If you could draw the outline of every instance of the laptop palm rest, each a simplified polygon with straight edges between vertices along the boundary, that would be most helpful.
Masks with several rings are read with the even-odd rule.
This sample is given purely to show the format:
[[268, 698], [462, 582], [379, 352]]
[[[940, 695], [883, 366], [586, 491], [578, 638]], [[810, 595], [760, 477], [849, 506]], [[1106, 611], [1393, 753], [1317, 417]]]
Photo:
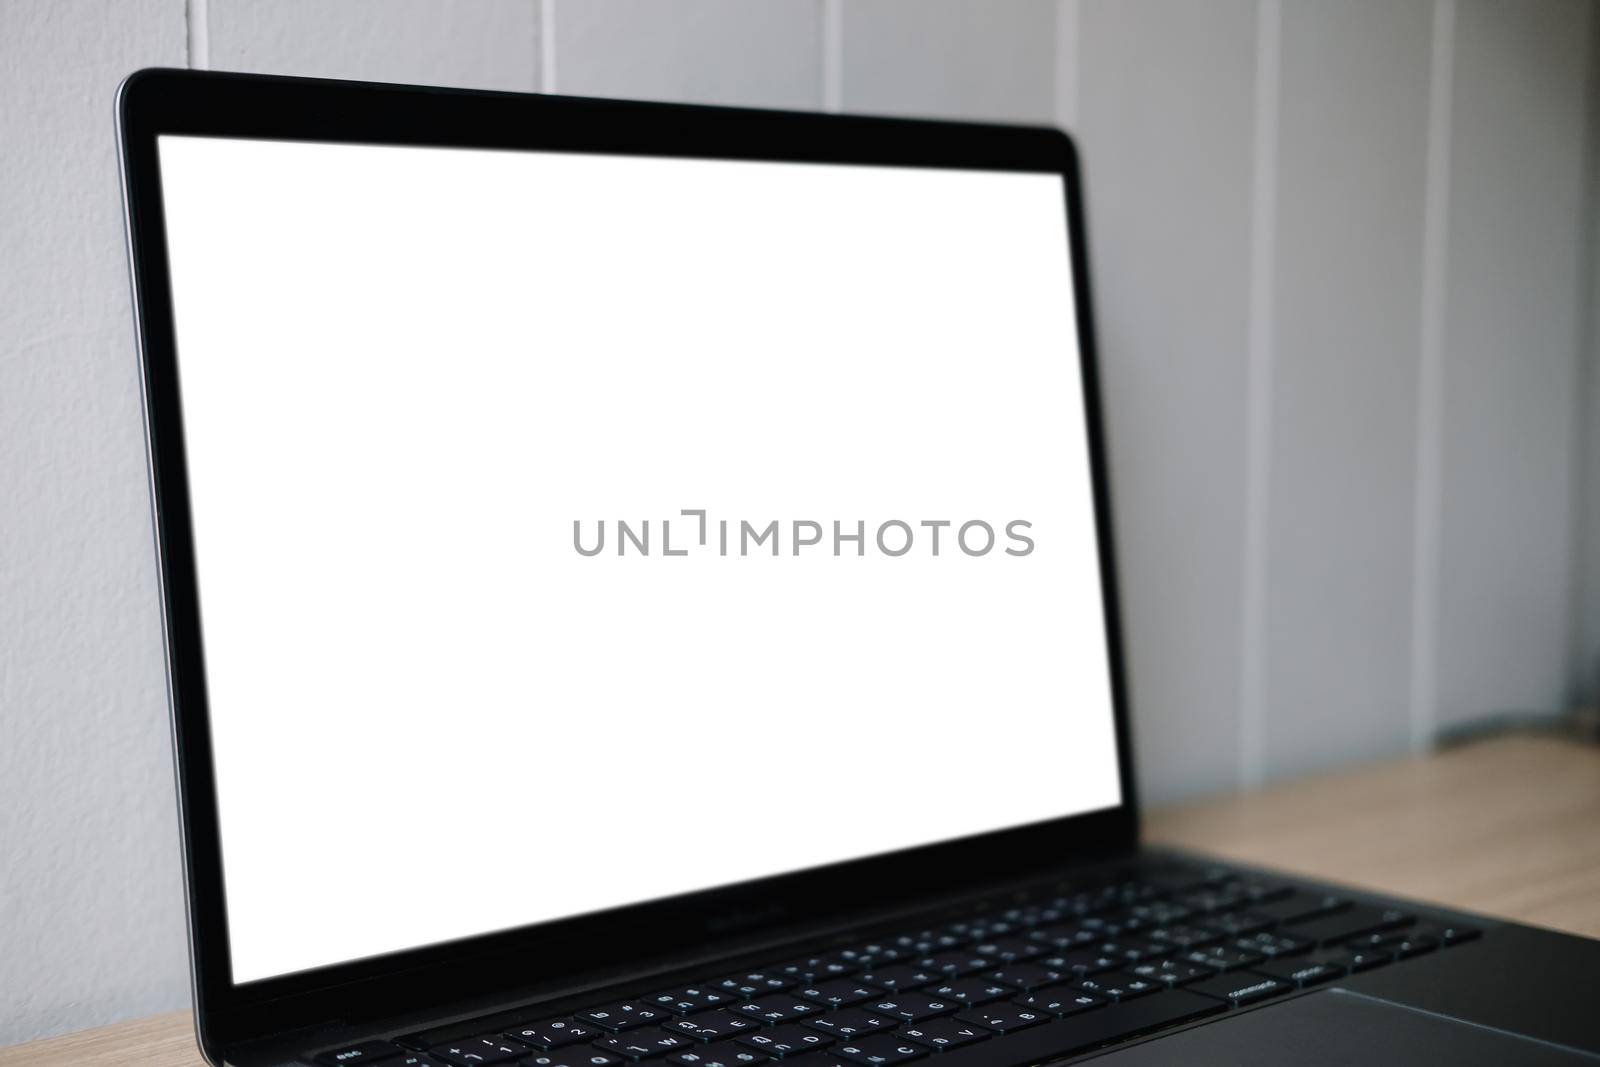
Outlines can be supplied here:
[[1465, 1067], [1500, 1067], [1513, 1063], [1530, 1067], [1570, 1067], [1600, 1064], [1600, 1057], [1559, 1045], [1354, 992], [1333, 989], [1234, 1016], [1175, 1035], [1111, 1053], [1095, 1062], [1117, 1067], [1225, 1063], [1233, 1067], [1264, 1067], [1292, 1063], [1300, 1067], [1384, 1067], [1436, 1063]]

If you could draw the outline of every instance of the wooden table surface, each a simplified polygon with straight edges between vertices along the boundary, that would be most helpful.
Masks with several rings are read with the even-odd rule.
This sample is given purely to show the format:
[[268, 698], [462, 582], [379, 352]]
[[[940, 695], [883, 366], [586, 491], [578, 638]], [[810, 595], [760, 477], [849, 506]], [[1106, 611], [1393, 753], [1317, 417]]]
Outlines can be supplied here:
[[[1553, 739], [1518, 737], [1276, 785], [1264, 790], [1152, 813], [1148, 820], [1146, 839], [1387, 893], [1419, 898], [1508, 919], [1600, 937], [1600, 750]], [[106, 1067], [142, 1064], [154, 1067], [197, 1067], [202, 1061], [196, 1051], [188, 1012], [177, 1012], [0, 1050], [0, 1067]]]

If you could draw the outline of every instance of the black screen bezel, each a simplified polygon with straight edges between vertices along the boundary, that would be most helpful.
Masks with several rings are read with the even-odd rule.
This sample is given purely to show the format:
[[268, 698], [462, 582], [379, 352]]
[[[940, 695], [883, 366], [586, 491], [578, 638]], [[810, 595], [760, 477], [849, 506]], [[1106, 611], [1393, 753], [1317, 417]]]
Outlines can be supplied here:
[[[117, 97], [123, 180], [142, 368], [143, 394], [186, 871], [197, 1030], [209, 1054], [234, 1042], [417, 1004], [441, 989], [465, 992], [521, 987], [585, 969], [688, 949], [725, 933], [727, 916], [750, 913], [773, 925], [820, 920], [1056, 869], [1076, 859], [1131, 849], [1138, 836], [1102, 409], [1091, 313], [1080, 176], [1075, 149], [1066, 134], [1047, 128], [841, 116], [151, 69], [128, 77]], [[157, 145], [161, 134], [759, 160], [1054, 172], [1064, 176], [1123, 804], [1115, 808], [407, 951], [239, 985], [232, 981], [178, 381]]]

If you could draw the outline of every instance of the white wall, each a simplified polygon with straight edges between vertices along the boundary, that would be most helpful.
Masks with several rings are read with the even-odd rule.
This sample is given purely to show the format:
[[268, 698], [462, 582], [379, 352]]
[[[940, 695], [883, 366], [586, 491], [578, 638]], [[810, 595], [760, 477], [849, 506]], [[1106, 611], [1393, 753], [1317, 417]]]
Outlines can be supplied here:
[[0, 5], [0, 1043], [183, 1003], [184, 934], [155, 581], [112, 125], [112, 91], [120, 74], [144, 64], [183, 65], [185, 30], [182, 2], [144, 0], [108, 5], [87, 0]]
[[1578, 0], [1345, 0], [1212, 0], [1064, 0], [1057, 101], [1083, 145], [1124, 565], [1141, 777], [1150, 800], [1169, 800], [1424, 745], [1436, 730], [1502, 710], [1555, 711], [1594, 692], [1594, 662], [1600, 654], [1600, 446], [1586, 430], [1600, 414], [1594, 299], [1596, 165], [1591, 151], [1598, 49], [1595, 6]]
[[[1583, 220], [1585, 194], [1600, 177], [1586, 170], [1586, 78], [1593, 78], [1595, 5], [1584, 0], [1529, 0], [1509, 8], [1492, 0], [1463, 1], [1458, 17], [1447, 266], [1450, 299], [1444, 314], [1446, 349], [1441, 406], [1442, 469], [1437, 692], [1441, 715], [1472, 714], [1495, 708], [1551, 708], [1567, 697], [1570, 680], [1572, 601], [1581, 575], [1573, 571], [1573, 537], [1581, 501], [1574, 498], [1580, 422], [1600, 415], [1600, 408], [1579, 414], [1580, 360], [1587, 292], [1578, 272], [1592, 224]], [[1592, 659], [1600, 647], [1578, 650]]]
[[124, 0], [20, 0], [0, 5], [0, 694], [0, 1044], [184, 1004], [181, 901], [136, 385], [112, 146], [112, 95], [118, 78], [141, 65], [173, 65], [666, 99], [1065, 123], [1084, 145], [1143, 787], [1160, 802], [1423, 744], [1435, 727], [1503, 708], [1554, 709], [1588, 684], [1600, 646], [1600, 384], [1596, 120], [1597, 12], [1583, 0], [1375, 0], [1336, 4], [1289, 0], [685, 0]]

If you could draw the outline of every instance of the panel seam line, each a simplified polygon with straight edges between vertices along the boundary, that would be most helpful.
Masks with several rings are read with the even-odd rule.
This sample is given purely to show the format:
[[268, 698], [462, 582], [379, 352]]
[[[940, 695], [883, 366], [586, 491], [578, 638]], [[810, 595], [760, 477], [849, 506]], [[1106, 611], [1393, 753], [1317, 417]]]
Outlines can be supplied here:
[[1265, 649], [1271, 460], [1273, 367], [1274, 361], [1275, 241], [1282, 0], [1262, 0], [1258, 3], [1251, 196], [1246, 413], [1246, 460], [1244, 533], [1241, 608], [1241, 661], [1238, 772], [1241, 787], [1258, 787], [1265, 779]]
[[1431, 744], [1437, 724], [1437, 658], [1443, 453], [1442, 429], [1445, 317], [1447, 294], [1450, 161], [1452, 142], [1456, 0], [1435, 0], [1433, 11], [1425, 163], [1418, 385], [1413, 508], [1411, 627], [1411, 667], [1409, 717], [1411, 750], [1421, 752]]

